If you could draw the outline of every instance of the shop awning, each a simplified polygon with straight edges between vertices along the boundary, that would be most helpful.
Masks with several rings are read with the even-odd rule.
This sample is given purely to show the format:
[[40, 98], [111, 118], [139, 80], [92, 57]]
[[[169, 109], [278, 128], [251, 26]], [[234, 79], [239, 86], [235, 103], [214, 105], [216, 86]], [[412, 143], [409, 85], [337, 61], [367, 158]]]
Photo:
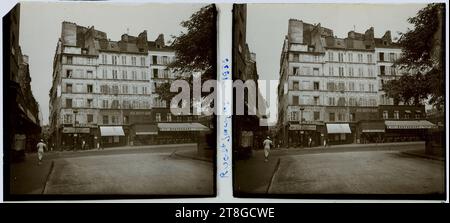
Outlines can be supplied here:
[[148, 125], [142, 124], [138, 125], [136, 125], [134, 126], [136, 134], [137, 135], [157, 135], [158, 133], [158, 127], [155, 125], [154, 125], [146, 124]]
[[101, 136], [125, 136], [122, 126], [100, 126], [100, 130]]
[[348, 123], [343, 123], [341, 124], [326, 124], [327, 128], [327, 133], [330, 134], [348, 133], [351, 133], [351, 131]]
[[434, 124], [426, 120], [414, 120], [394, 121], [388, 120], [390, 121], [385, 121], [386, 128], [389, 129], [431, 129], [436, 128], [438, 127]]
[[209, 128], [199, 123], [158, 123], [158, 127], [160, 131], [209, 131]]
[[380, 121], [382, 122], [362, 122], [361, 125], [361, 129], [363, 133], [384, 133], [385, 131], [385, 126], [384, 122]]

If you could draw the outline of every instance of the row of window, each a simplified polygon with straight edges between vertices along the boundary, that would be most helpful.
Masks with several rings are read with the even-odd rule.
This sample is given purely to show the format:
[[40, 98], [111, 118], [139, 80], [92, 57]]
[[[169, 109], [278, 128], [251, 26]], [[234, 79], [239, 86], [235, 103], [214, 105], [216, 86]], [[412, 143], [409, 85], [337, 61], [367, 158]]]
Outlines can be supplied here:
[[338, 53], [332, 52], [327, 52], [328, 56], [328, 61], [331, 62], [348, 62], [369, 63], [373, 63], [373, 55], [371, 54], [366, 54], [366, 60], [364, 60], [364, 54], [360, 53], [348, 53], [336, 52]]
[[[146, 56], [135, 57], [137, 56], [128, 56], [124, 55], [120, 56], [114, 55], [109, 55], [101, 54], [101, 60], [102, 64], [123, 65], [128, 65], [137, 66], [137, 62], [139, 58], [139, 66], [146, 66]], [[96, 65], [96, 57], [82, 57], [69, 55], [63, 57], [63, 64], [86, 65]], [[151, 55], [151, 64], [158, 65], [166, 65], [174, 61], [175, 57]]]
[[[148, 80], [148, 76], [146, 72], [145, 71], [141, 71], [139, 75], [137, 71], [131, 71], [131, 73], [129, 76], [127, 70], [122, 70], [119, 74], [119, 71], [115, 69], [111, 70], [109, 73], [107, 69], [102, 69], [102, 74], [101, 78], [104, 79], [112, 79], [133, 80]], [[77, 69], [75, 73], [75, 75], [72, 69], [67, 69], [65, 73], [65, 78], [84, 78], [91, 79], [95, 78], [95, 77], [92, 70], [86, 70], [85, 76], [81, 69]], [[99, 77], [96, 78], [100, 78], [100, 75]]]
[[[336, 82], [327, 82], [326, 89], [328, 91], [335, 92], [342, 91], [355, 91], [366, 92], [366, 88], [365, 89], [366, 84], [362, 83], [359, 83], [359, 86], [358, 91], [355, 87], [355, 83], [353, 82], [347, 82], [347, 84], [344, 82], [334, 83]], [[312, 82], [312, 86], [310, 81], [302, 81], [302, 83], [300, 86], [300, 81], [292, 81], [292, 85], [289, 86], [289, 90], [310, 90], [319, 91], [320, 89], [320, 82], [316, 81]], [[367, 83], [368, 88], [367, 90], [370, 92], [376, 92], [375, 85], [371, 83], [369, 83], [368, 85]]]
[[[122, 85], [121, 87], [121, 91], [119, 91], [119, 86], [117, 85], [110, 86], [105, 84], [100, 86], [100, 93], [105, 94], [142, 94], [146, 95], [151, 93], [150, 92], [147, 86], [142, 86], [140, 87], [136, 86]], [[64, 93], [94, 93], [93, 86], [93, 84], [87, 84], [79, 83], [75, 84], [75, 90], [72, 83], [66, 83], [64, 91]]]
[[[140, 74], [135, 70], [131, 71], [130, 76], [127, 70], [120, 70], [114, 69], [110, 71], [106, 69], [102, 69], [101, 72], [102, 76], [100, 77], [103, 79], [111, 79], [134, 80], [148, 80], [148, 76], [146, 71], [141, 70]], [[75, 70], [75, 74], [72, 69], [67, 69], [65, 73], [65, 78], [84, 78], [91, 79], [95, 78], [92, 70], [86, 70], [86, 73], [84, 74], [83, 70], [79, 69]], [[163, 78], [167, 79], [171, 78], [171, 79], [175, 78], [174, 74], [167, 69], [163, 69], [154, 68], [152, 71], [153, 78]]]
[[[305, 114], [308, 112], [295, 111], [291, 111], [289, 117], [289, 121], [321, 121], [321, 112], [317, 111], [315, 111], [314, 110], [312, 118], [309, 114]], [[330, 112], [328, 116], [329, 117], [328, 121], [349, 121], [351, 122], [355, 120], [355, 115], [354, 113], [350, 113], [348, 117], [348, 120], [345, 119], [346, 114], [344, 113], [338, 113]]]
[[[416, 111], [415, 114], [412, 114], [411, 111], [407, 110], [406, 109], [403, 115], [403, 118], [406, 119], [411, 119], [413, 117], [417, 119], [420, 119], [422, 116], [422, 114], [420, 110]], [[394, 111], [392, 115], [393, 116], [389, 116], [389, 112], [386, 110], [384, 111], [383, 112], [383, 119], [389, 119], [391, 118], [396, 119], [400, 119], [400, 112], [398, 111]]]
[[[121, 104], [118, 100], [114, 100], [102, 99], [104, 100], [99, 100], [99, 108], [112, 109], [147, 109], [151, 108], [150, 102], [148, 101], [127, 100], [123, 100]], [[78, 98], [74, 99], [70, 98], [66, 98], [65, 101], [65, 108], [95, 108], [94, 102], [93, 99], [84, 99]], [[151, 105], [155, 104], [159, 105], [162, 103], [159, 101], [153, 101]]]
[[[183, 120], [183, 116], [174, 116], [170, 113], [166, 113], [165, 118], [164, 116], [163, 118], [161, 113], [155, 113], [155, 121], [158, 122], [170, 122], [175, 121], [180, 122], [185, 121], [189, 122], [193, 121], [193, 117], [191, 116], [186, 116], [185, 120]], [[119, 122], [120, 116], [116, 115], [102, 115], [101, 118], [101, 124], [122, 124], [122, 123]], [[80, 118], [78, 114], [77, 116], [78, 120], [74, 123], [74, 115], [70, 114], [65, 114], [63, 117], [63, 123], [65, 124], [79, 124], [80, 122]], [[94, 124], [94, 115], [92, 114], [86, 114], [86, 124]], [[125, 115], [124, 117], [123, 115], [123, 124], [128, 124], [129, 124], [129, 117]]]
[[[129, 56], [122, 55], [120, 57], [116, 55], [110, 55], [108, 58], [108, 55], [102, 54], [101, 57], [102, 64], [122, 65], [128, 65], [137, 66], [137, 57], [135, 56], [131, 56], [131, 64], [130, 61]], [[146, 57], [141, 56], [140, 58], [139, 56], [140, 61], [139, 66], [146, 66], [146, 61], [145, 63]], [[119, 62], [120, 59], [120, 64]]]
[[[373, 98], [368, 99], [351, 97], [347, 99], [344, 97], [327, 97], [327, 104], [325, 105], [332, 106], [377, 106], [377, 100]], [[294, 95], [292, 97], [292, 104], [290, 104], [295, 106], [300, 105], [323, 105], [320, 101], [320, 96], [302, 96], [302, 100], [300, 102], [300, 96]]]
[[64, 56], [63, 59], [63, 63], [66, 64], [73, 65], [71, 64], [78, 65], [96, 65], [96, 59], [93, 57], [86, 57], [68, 56]]
[[[343, 76], [352, 77], [375, 77], [375, 75], [372, 67], [368, 67], [366, 73], [362, 66], [357, 68], [357, 69], [353, 67], [350, 67], [346, 69], [343, 67], [336, 67], [330, 66], [328, 69], [328, 76], [334, 76], [345, 77]], [[319, 68], [304, 67], [293, 66], [291, 75], [298, 76], [308, 76], [312, 75], [314, 76], [318, 76], [320, 75], [319, 70]], [[383, 65], [382, 72], [380, 69], [380, 73], [385, 71], [386, 68]]]
[[[373, 54], [368, 54], [348, 52], [347, 53], [341, 52], [327, 52], [328, 58], [328, 62], [339, 62], [362, 63], [372, 63], [374, 62], [373, 58]], [[291, 53], [290, 56], [291, 61], [296, 62], [320, 62], [321, 58], [317, 55], [310, 55], [295, 53]], [[391, 52], [392, 53], [378, 52], [378, 61], [385, 62], [389, 61], [390, 62], [394, 62], [397, 58], [399, 54]]]

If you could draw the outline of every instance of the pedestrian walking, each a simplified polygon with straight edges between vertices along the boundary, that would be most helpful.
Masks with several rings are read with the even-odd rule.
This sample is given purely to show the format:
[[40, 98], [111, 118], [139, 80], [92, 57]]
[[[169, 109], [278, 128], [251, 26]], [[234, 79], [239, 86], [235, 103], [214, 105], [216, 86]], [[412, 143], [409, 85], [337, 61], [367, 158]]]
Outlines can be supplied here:
[[269, 136], [267, 136], [267, 138], [263, 141], [264, 149], [265, 162], [269, 161], [268, 160], [270, 149], [271, 145], [273, 144], [272, 141], [271, 141]]
[[310, 147], [312, 147], [312, 140], [311, 136], [309, 136], [308, 143], [308, 147], [312, 148]]
[[80, 149], [85, 150], [86, 148], [86, 143], [84, 139], [82, 141], [82, 148]]
[[48, 148], [47, 147], [42, 138], [38, 144], [37, 143], [38, 157], [38, 165], [41, 165], [42, 159], [43, 159], [44, 149]]
[[327, 147], [327, 140], [325, 139], [324, 138], [323, 143], [324, 148]]

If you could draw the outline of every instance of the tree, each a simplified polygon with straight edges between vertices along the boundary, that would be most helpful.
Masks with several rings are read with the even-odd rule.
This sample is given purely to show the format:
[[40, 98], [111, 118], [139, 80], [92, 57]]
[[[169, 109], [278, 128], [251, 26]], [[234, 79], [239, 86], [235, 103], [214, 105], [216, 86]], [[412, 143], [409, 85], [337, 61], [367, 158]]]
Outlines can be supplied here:
[[406, 104], [411, 105], [419, 105], [423, 103], [423, 101], [427, 99], [427, 95], [422, 92], [429, 92], [430, 86], [429, 82], [426, 81], [425, 76], [420, 73], [418, 73], [411, 75], [404, 75], [398, 79], [387, 82], [384, 86], [386, 94], [394, 99], [394, 104], [398, 104], [400, 101]]
[[[202, 73], [202, 81], [212, 79], [216, 79], [216, 63], [217, 59], [216, 52], [216, 9], [213, 3], [202, 8], [191, 16], [189, 20], [181, 22], [181, 26], [185, 28], [188, 32], [182, 32], [177, 36], [172, 36], [174, 40], [171, 46], [175, 51], [176, 55], [176, 59], [167, 67], [177, 73], [193, 74], [194, 72], [198, 72]], [[157, 88], [156, 91], [160, 98], [169, 102], [177, 94], [169, 91], [170, 87], [170, 83], [166, 83]], [[177, 78], [187, 80], [192, 86], [192, 75], [185, 76], [181, 75]]]
[[433, 105], [438, 109], [442, 109], [444, 101], [445, 87], [442, 58], [444, 51], [442, 44], [443, 35], [442, 30], [443, 26], [442, 22], [445, 4], [439, 3], [428, 5], [419, 11], [416, 16], [408, 19], [408, 22], [414, 25], [413, 29], [401, 34], [398, 44], [402, 47], [402, 55], [394, 64], [401, 69], [408, 72], [398, 80], [392, 81], [386, 85], [386, 91], [388, 96], [406, 103], [410, 103], [412, 99], [414, 104], [420, 104], [426, 99], [430, 98], [429, 103]]

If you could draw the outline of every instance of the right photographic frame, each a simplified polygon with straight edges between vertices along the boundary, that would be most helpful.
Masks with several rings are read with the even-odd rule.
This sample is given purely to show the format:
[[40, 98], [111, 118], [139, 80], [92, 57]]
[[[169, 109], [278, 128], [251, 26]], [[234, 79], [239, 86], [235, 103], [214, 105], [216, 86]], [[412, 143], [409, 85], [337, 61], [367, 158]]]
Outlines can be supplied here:
[[397, 4], [343, 4], [235, 4], [233, 8], [233, 98], [234, 102], [233, 129], [233, 189], [235, 197], [318, 199], [437, 200], [446, 200], [446, 90], [447, 76], [445, 64], [446, 34], [445, 3]]

